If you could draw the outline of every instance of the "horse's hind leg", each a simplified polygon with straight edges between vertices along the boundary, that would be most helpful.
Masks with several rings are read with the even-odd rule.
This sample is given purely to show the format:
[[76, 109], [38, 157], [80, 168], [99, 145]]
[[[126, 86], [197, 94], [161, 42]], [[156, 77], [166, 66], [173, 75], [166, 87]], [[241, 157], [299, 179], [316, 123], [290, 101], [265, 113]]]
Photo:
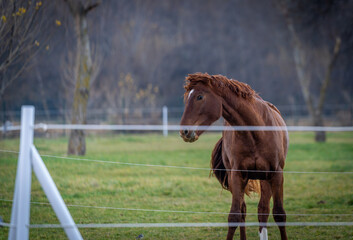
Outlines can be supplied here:
[[[272, 192], [273, 196], [273, 209], [272, 211], [274, 220], [278, 223], [285, 223], [286, 221], [286, 216], [285, 211], [283, 207], [283, 174], [282, 172], [280, 173], [276, 173], [273, 177], [271, 181]], [[287, 236], [285, 226], [283, 225], [278, 225], [279, 228], [282, 240], [287, 240]]]
[[267, 240], [267, 232], [266, 223], [267, 223], [270, 211], [270, 201], [272, 193], [270, 182], [263, 180], [260, 181], [261, 189], [261, 197], [258, 206], [258, 220], [260, 224], [259, 231], [260, 236], [260, 240]]
[[[246, 213], [246, 204], [244, 200], [244, 198], [241, 200], [243, 200], [241, 208], [241, 214], [242, 212], [241, 218], [241, 222], [244, 223], [245, 223]], [[246, 239], [246, 228], [245, 226], [241, 226], [240, 229], [240, 238], [242, 239]]]

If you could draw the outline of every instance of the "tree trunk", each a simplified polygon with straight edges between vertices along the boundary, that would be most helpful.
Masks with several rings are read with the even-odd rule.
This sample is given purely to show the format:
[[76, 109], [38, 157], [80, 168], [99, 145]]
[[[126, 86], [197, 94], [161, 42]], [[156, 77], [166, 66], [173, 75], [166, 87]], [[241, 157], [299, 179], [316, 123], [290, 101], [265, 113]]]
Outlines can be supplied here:
[[[323, 126], [323, 110], [325, 95], [326, 97], [327, 88], [331, 80], [331, 76], [332, 70], [338, 56], [340, 49], [341, 44], [341, 40], [338, 36], [335, 40], [334, 50], [328, 65], [326, 69], [324, 81], [323, 82], [320, 91], [319, 101], [315, 112], [314, 119], [314, 125], [317, 126]], [[318, 142], [325, 142], [326, 140], [326, 136], [325, 132], [316, 132], [315, 135], [315, 140]]]
[[[294, 59], [296, 67], [298, 77], [302, 91], [309, 113], [312, 118], [314, 126], [324, 126], [323, 117], [323, 110], [324, 102], [328, 86], [331, 80], [331, 75], [333, 67], [336, 61], [337, 57], [339, 53], [341, 42], [340, 38], [336, 38], [334, 49], [332, 54], [328, 65], [326, 69], [325, 76], [321, 86], [319, 98], [317, 106], [315, 107], [311, 96], [310, 89], [310, 74], [306, 68], [305, 69], [306, 63], [305, 51], [302, 47], [296, 35], [293, 26], [290, 28], [294, 40], [293, 49], [294, 55]], [[315, 133], [315, 142], [326, 142], [326, 134], [323, 130]]]
[[45, 92], [43, 84], [43, 80], [37, 66], [36, 71], [38, 83], [39, 92], [41, 97], [44, 113], [45, 117], [47, 122], [49, 122], [50, 118], [50, 114], [46, 99]]
[[[87, 22], [87, 11], [78, 11], [75, 15], [75, 24], [77, 40], [76, 72], [75, 74], [76, 80], [71, 123], [74, 124], [86, 124], [87, 110], [87, 105], [89, 96], [91, 75], [92, 75], [92, 65], [91, 52], [88, 33]], [[83, 130], [73, 130], [70, 134], [68, 149], [68, 154], [80, 155], [84, 155], [86, 151], [85, 134]]]
[[[307, 66], [306, 53], [304, 49], [301, 45], [300, 41], [297, 35], [291, 22], [288, 22], [288, 28], [292, 36], [293, 42], [293, 53], [296, 70], [298, 78], [304, 99], [310, 116], [311, 116], [312, 120], [314, 126], [323, 126], [322, 109], [315, 108], [310, 90], [311, 76], [309, 72], [306, 68]], [[325, 132], [321, 131], [319, 132], [315, 132], [315, 141], [320, 142], [326, 142], [326, 136]], [[325, 89], [324, 93], [327, 90]]]
[[[292, 19], [288, 15], [287, 10], [282, 4], [281, 8], [287, 22], [287, 27], [290, 33], [292, 38], [293, 48], [293, 53], [294, 61], [298, 78], [305, 101], [314, 126], [323, 126], [323, 109], [324, 101], [328, 85], [331, 79], [331, 75], [333, 67], [337, 58], [340, 48], [341, 41], [339, 37], [336, 38], [334, 49], [325, 72], [325, 76], [321, 86], [320, 93], [317, 106], [315, 106], [312, 96], [310, 92], [311, 74], [308, 68], [307, 57], [307, 51], [304, 47], [302, 42], [296, 32]], [[324, 131], [315, 132], [315, 141], [320, 142], [326, 142], [326, 134]]]
[[[316, 111], [313, 117], [313, 122], [314, 126], [323, 126], [323, 119], [322, 112]], [[325, 142], [326, 140], [326, 132], [324, 131], [316, 131], [315, 134], [315, 141], [318, 142]]]

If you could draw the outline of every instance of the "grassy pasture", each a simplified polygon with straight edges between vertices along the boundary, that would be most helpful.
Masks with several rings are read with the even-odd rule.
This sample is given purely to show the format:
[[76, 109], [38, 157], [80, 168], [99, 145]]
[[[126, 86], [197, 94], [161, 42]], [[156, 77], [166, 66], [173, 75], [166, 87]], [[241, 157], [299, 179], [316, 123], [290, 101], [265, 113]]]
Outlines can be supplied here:
[[[157, 209], [202, 212], [219, 212], [219, 214], [197, 213], [177, 213], [124, 210], [72, 206], [68, 207], [76, 223], [161, 223], [184, 222], [226, 222], [231, 202], [231, 193], [222, 190], [217, 180], [213, 177], [209, 178], [209, 171], [184, 169], [132, 166], [42, 157], [66, 203], [72, 205], [143, 209]], [[119, 162], [140, 163], [208, 168], [210, 155], [214, 145], [221, 135], [209, 132], [192, 144], [185, 143], [174, 133], [165, 138], [157, 134], [131, 134], [92, 136], [87, 137], [87, 155], [83, 158]], [[319, 214], [325, 213], [352, 214], [349, 216], [300, 216], [288, 215], [287, 222], [331, 221], [353, 221], [353, 174], [295, 174], [285, 173], [284, 202], [288, 214], [302, 213]], [[290, 147], [285, 169], [287, 171], [353, 171], [353, 133], [329, 133], [327, 143], [313, 143], [313, 133], [290, 133]], [[145, 239], [225, 239], [227, 228], [140, 228], [120, 229], [104, 228], [102, 229], [79, 229], [85, 239], [135, 239], [139, 234], [143, 234]], [[12, 203], [3, 199], [12, 199], [16, 172], [17, 154], [0, 152], [0, 207], [0, 215], [6, 222], [10, 222], [11, 207]], [[353, 227], [287, 227], [288, 239], [353, 239]], [[67, 138], [48, 139], [44, 138], [35, 138], [35, 144], [41, 155], [66, 156]], [[31, 224], [59, 223], [50, 206], [36, 203], [31, 204]], [[63, 229], [30, 229], [30, 239], [67, 239]], [[35, 176], [33, 174], [31, 202], [48, 202]], [[258, 196], [246, 198], [248, 215], [247, 222], [257, 221], [257, 215], [250, 215], [257, 212]], [[19, 141], [14, 139], [0, 141], [0, 149], [13, 150], [18, 151]], [[258, 239], [257, 227], [247, 227], [248, 239]], [[280, 239], [277, 227], [269, 227], [269, 239]], [[0, 228], [0, 239], [7, 239], [8, 228]], [[238, 229], [235, 238], [240, 238]]]

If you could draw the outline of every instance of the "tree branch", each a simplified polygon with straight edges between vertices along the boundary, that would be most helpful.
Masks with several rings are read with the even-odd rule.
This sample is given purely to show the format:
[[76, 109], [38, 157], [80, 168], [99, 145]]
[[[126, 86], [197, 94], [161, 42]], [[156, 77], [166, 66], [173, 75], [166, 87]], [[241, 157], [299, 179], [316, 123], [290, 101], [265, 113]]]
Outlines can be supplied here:
[[91, 4], [84, 9], [84, 13], [86, 14], [90, 11], [97, 7], [101, 4], [101, 1], [98, 1], [98, 2]]

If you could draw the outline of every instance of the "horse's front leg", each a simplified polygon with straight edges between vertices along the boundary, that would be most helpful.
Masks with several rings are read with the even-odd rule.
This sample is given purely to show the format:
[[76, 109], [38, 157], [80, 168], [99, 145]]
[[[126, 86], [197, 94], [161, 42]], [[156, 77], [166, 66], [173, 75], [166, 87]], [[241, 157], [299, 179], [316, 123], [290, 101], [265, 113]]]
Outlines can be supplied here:
[[270, 211], [270, 200], [272, 195], [272, 191], [270, 183], [266, 180], [262, 180], [260, 181], [261, 187], [261, 195], [260, 200], [258, 206], [258, 220], [260, 224], [259, 231], [260, 240], [266, 240], [268, 239], [267, 234], [267, 230], [266, 226], [268, 219]]
[[[283, 173], [276, 173], [273, 178], [272, 177], [271, 183], [273, 198], [273, 208], [272, 213], [273, 211], [273, 217], [277, 224], [278, 223], [282, 223], [280, 224], [286, 223], [286, 215], [285, 211], [283, 207], [283, 181], [284, 181], [283, 177]], [[282, 225], [279, 225], [279, 228], [282, 240], [287, 240], [286, 228]]]
[[[228, 222], [230, 225], [228, 229], [228, 231], [227, 240], [232, 240], [237, 226], [232, 225], [232, 223], [236, 223], [245, 222], [245, 216], [246, 206], [244, 200], [244, 191], [246, 183], [242, 178], [240, 173], [238, 172], [231, 172], [229, 175], [228, 179], [231, 193], [232, 193], [232, 205], [230, 211], [229, 217], [228, 218]], [[246, 240], [245, 227], [241, 227], [241, 240]], [[244, 210], [244, 216], [242, 213]]]

